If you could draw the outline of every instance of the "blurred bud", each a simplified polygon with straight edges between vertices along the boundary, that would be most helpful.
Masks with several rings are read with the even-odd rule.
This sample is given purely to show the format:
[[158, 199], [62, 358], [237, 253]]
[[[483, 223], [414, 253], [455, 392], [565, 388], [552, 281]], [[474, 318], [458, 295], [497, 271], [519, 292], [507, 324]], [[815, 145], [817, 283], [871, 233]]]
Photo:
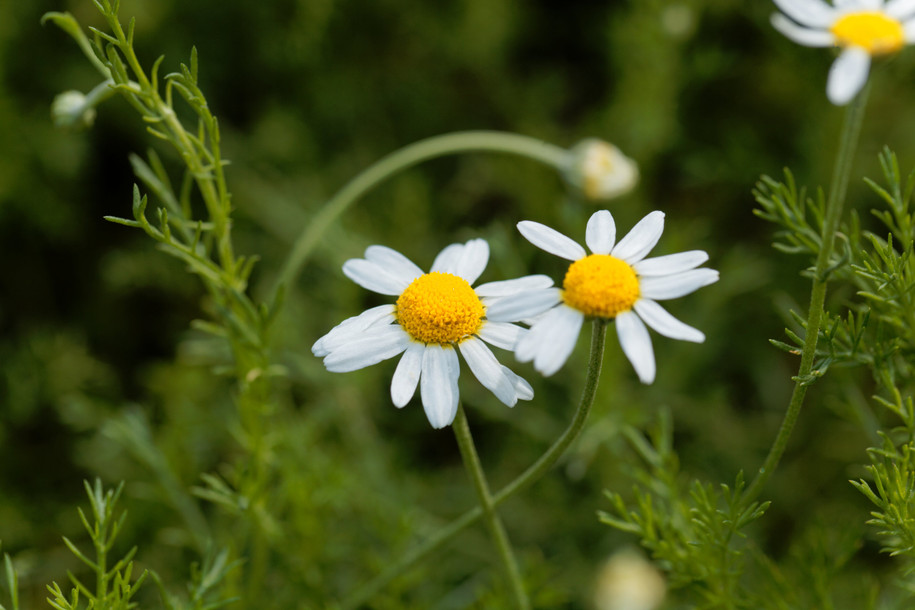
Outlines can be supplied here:
[[605, 200], [615, 198], [631, 191], [638, 182], [639, 174], [637, 165], [633, 160], [625, 156], [616, 146], [597, 139], [587, 139], [574, 146], [569, 152], [568, 162], [564, 172], [565, 179], [570, 185], [579, 190], [590, 200]]
[[666, 583], [659, 571], [636, 550], [625, 549], [616, 553], [605, 562], [598, 572], [594, 600], [596, 610], [655, 610], [660, 607], [666, 594]]
[[665, 8], [661, 14], [661, 23], [664, 30], [672, 37], [679, 40], [684, 40], [688, 38], [695, 32], [696, 26], [696, 16], [693, 10], [688, 6], [678, 3], [672, 3]]
[[91, 127], [96, 117], [96, 111], [89, 98], [79, 91], [71, 90], [62, 93], [56, 96], [51, 105], [51, 114], [54, 124], [59, 127], [74, 128], [80, 129]]

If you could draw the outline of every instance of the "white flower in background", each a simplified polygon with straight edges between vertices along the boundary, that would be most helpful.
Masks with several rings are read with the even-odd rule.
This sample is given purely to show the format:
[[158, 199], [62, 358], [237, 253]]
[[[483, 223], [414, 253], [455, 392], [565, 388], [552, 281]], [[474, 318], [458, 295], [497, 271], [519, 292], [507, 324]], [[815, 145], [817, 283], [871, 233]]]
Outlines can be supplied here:
[[93, 125], [96, 115], [96, 111], [88, 97], [79, 91], [71, 90], [57, 95], [51, 104], [51, 114], [54, 124], [59, 127], [66, 127], [87, 128]]
[[[323, 357], [326, 368], [334, 373], [354, 371], [402, 354], [391, 383], [391, 397], [398, 409], [409, 403], [419, 384], [422, 403], [430, 424], [436, 429], [452, 424], [458, 405], [459, 350], [475, 377], [505, 405], [514, 406], [518, 400], [530, 400], [533, 396], [532, 388], [526, 381], [498, 362], [486, 343], [511, 351], [525, 329], [513, 324], [527, 316], [543, 312], [551, 306], [551, 278], [541, 275], [488, 283], [471, 288], [488, 263], [489, 247], [483, 239], [475, 239], [463, 244], [451, 244], [437, 256], [429, 273], [425, 273], [405, 256], [387, 247], [375, 245], [366, 248], [365, 259], [349, 259], [343, 266], [344, 274], [362, 287], [380, 294], [398, 296], [396, 304], [377, 306], [344, 321], [315, 343], [311, 350], [316, 356]], [[516, 303], [523, 317], [493, 315], [488, 309], [506, 299]]]
[[588, 200], [604, 200], [618, 197], [631, 191], [637, 184], [639, 177], [638, 167], [634, 161], [623, 154], [616, 146], [597, 139], [587, 139], [574, 146], [569, 152], [563, 175], [568, 183], [582, 192]]
[[663, 231], [664, 215], [661, 211], [650, 212], [617, 244], [615, 222], [609, 211], [603, 210], [591, 215], [586, 230], [586, 243], [592, 254], [570, 238], [540, 223], [525, 221], [518, 223], [518, 229], [526, 239], [539, 248], [573, 262], [565, 275], [562, 291], [557, 294], [554, 308], [535, 321], [529, 332], [521, 337], [514, 352], [521, 362], [533, 361], [535, 369], [548, 376], [556, 372], [567, 360], [573, 349], [585, 317], [614, 319], [621, 347], [642, 382], [647, 384], [654, 380], [656, 370], [653, 349], [645, 323], [663, 336], [696, 343], [704, 341], [703, 333], [674, 318], [657, 301], [680, 297], [717, 281], [719, 276], [716, 270], [698, 267], [709, 258], [704, 251], [691, 251], [652, 258], [645, 258], [658, 241]]
[[660, 572], [640, 552], [630, 549], [624, 549], [613, 554], [604, 564], [598, 572], [594, 595], [594, 605], [597, 610], [658, 610], [666, 597], [666, 583]]
[[772, 15], [772, 25], [787, 37], [801, 45], [812, 47], [838, 47], [842, 50], [830, 69], [827, 85], [827, 97], [836, 105], [848, 104], [861, 89], [867, 80], [872, 57], [894, 53], [915, 40], [915, 0], [835, 0], [832, 5], [823, 0], [773, 0], [782, 12]]

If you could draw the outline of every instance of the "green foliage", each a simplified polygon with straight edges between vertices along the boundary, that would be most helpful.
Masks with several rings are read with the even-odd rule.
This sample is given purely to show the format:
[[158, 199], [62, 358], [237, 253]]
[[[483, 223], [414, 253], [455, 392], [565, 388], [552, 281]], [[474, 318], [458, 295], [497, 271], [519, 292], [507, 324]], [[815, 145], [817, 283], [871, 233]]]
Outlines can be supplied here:
[[[129, 610], [137, 605], [132, 599], [148, 576], [147, 570], [132, 582], [133, 560], [137, 547], [133, 548], [109, 567], [110, 553], [127, 517], [126, 511], [115, 516], [117, 503], [123, 490], [123, 482], [115, 489], [104, 490], [100, 480], [96, 479], [94, 485], [84, 482], [92, 513], [92, 520], [88, 519], [81, 508], [77, 509], [82, 523], [90, 537], [94, 550], [94, 560], [87, 556], [75, 544], [65, 537], [64, 542], [68, 549], [95, 574], [95, 585], [87, 585], [71, 572], [67, 572], [72, 585], [69, 598], [56, 582], [47, 587], [51, 595], [47, 602], [57, 610]], [[85, 606], [79, 601], [81, 596], [87, 600]]]
[[[18, 575], [8, 554], [4, 553], [3, 560], [4, 575], [5, 577], [4, 582], [10, 605], [9, 610], [19, 610], [19, 594]], [[0, 610], [7, 610], [7, 608], [0, 603]], [[3, 545], [0, 545], [1, 550]]]
[[617, 529], [637, 536], [661, 568], [669, 573], [671, 587], [687, 589], [698, 608], [756, 608], [755, 602], [741, 582], [741, 577], [745, 571], [746, 537], [742, 530], [751, 523], [763, 516], [770, 502], [743, 501], [745, 485], [742, 473], [738, 475], [733, 487], [723, 484], [718, 487], [698, 481], [685, 485], [673, 447], [673, 431], [669, 413], [663, 411], [649, 444], [638, 431], [628, 428], [623, 432], [642, 464], [633, 472], [638, 484], [634, 489], [634, 506], [630, 507], [620, 493], [605, 492], [613, 506], [613, 512], [600, 512], [601, 521]]
[[[340, 0], [280, 3], [101, 0], [97, 2], [0, 2], [0, 246], [8, 263], [0, 277], [0, 472], [7, 610], [43, 596], [43, 584], [72, 569], [47, 542], [80, 526], [68, 519], [79, 479], [125, 480], [132, 518], [119, 529], [119, 539], [139, 543], [162, 602], [115, 573], [107, 591], [126, 603], [177, 609], [331, 607], [468, 508], [468, 491], [450, 445], [424, 428], [417, 404], [397, 412], [387, 398], [390, 371], [366, 371], [340, 379], [327, 375], [307, 352], [316, 337], [367, 303], [339, 274], [339, 264], [371, 243], [388, 243], [418, 260], [463, 237], [485, 236], [493, 247], [493, 278], [533, 268], [511, 227], [519, 219], [536, 219], [560, 228], [580, 227], [593, 208], [560, 191], [558, 176], [519, 159], [472, 156], [434, 162], [391, 180], [321, 235], [308, 269], [279, 296], [273, 273], [300, 232], [345, 180], [404, 143], [460, 128], [504, 128], [565, 144], [592, 134], [610, 139], [640, 162], [641, 189], [611, 209], [622, 227], [652, 208], [668, 212], [665, 249], [706, 248], [723, 281], [704, 297], [673, 312], [708, 335], [701, 347], [655, 338], [660, 378], [650, 389], [637, 383], [611, 348], [594, 414], [564, 467], [504, 507], [509, 533], [533, 551], [521, 561], [538, 607], [586, 607], [598, 564], [632, 536], [640, 537], [676, 586], [667, 607], [906, 608], [910, 601], [889, 583], [886, 561], [859, 537], [865, 501], [874, 502], [873, 533], [908, 571], [910, 558], [911, 430], [883, 422], [901, 416], [912, 389], [911, 176], [903, 180], [894, 155], [881, 157], [887, 185], [870, 184], [888, 207], [872, 216], [847, 215], [825, 274], [831, 293], [807, 376], [787, 371], [804, 352], [808, 318], [795, 313], [780, 324], [771, 310], [803, 294], [794, 261], [768, 255], [765, 232], [748, 220], [747, 176], [790, 164], [783, 183], [764, 177], [757, 187], [758, 216], [779, 225], [776, 248], [813, 260], [823, 247], [825, 193], [797, 187], [793, 176], [821, 176], [829, 165], [836, 116], [821, 99], [827, 59], [808, 49], [791, 49], [767, 25], [772, 6], [730, 0], [544, 5], [488, 0], [418, 4]], [[469, 390], [484, 464], [498, 482], [513, 480], [565, 425], [585, 367], [578, 351], [565, 371], [548, 380], [532, 380], [541, 402], [501, 411]], [[471, 527], [453, 544], [389, 583], [370, 605], [380, 608], [501, 607], [506, 601], [481, 532]], [[815, 385], [781, 467], [764, 490], [773, 504], [749, 499], [739, 471], [754, 472], [784, 407], [792, 376], [806, 389], [829, 372], [828, 382]], [[911, 134], [910, 53], [877, 68], [869, 134]], [[616, 494], [604, 519], [620, 530], [594, 528], [595, 489], [625, 489], [632, 452], [642, 462], [632, 498]], [[830, 481], [847, 479], [869, 442], [871, 463], [852, 500]], [[42, 10], [60, 11], [46, 16], [77, 42], [85, 59], [62, 48], [50, 32], [33, 27]], [[90, 585], [51, 591], [58, 608], [92, 604]], [[648, 444], [641, 435], [659, 405], [669, 405], [678, 432], [665, 419]], [[789, 327], [782, 354], [765, 343], [782, 324]], [[149, 239], [194, 275], [150, 255]], [[915, 139], [899, 137], [900, 158], [911, 158]], [[871, 413], [866, 395], [876, 390], [885, 409]], [[113, 231], [99, 216], [140, 231]], [[185, 57], [172, 72], [163, 54]], [[851, 183], [853, 203], [869, 201]], [[93, 130], [55, 132], [53, 124]]]

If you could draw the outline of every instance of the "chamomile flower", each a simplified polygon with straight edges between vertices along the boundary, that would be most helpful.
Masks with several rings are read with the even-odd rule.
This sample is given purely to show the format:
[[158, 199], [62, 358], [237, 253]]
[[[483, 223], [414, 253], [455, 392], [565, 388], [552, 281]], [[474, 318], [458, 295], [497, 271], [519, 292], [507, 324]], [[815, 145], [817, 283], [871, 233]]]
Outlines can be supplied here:
[[802, 45], [812, 47], [840, 47], [840, 54], [831, 67], [827, 83], [827, 95], [830, 101], [837, 105], [847, 104], [861, 90], [867, 79], [872, 57], [894, 53], [915, 40], [915, 0], [834, 0], [832, 5], [823, 0], [774, 0], [781, 12], [772, 16], [772, 25], [790, 39]]
[[[513, 323], [529, 316], [549, 309], [551, 278], [541, 275], [488, 283], [471, 287], [485, 269], [489, 255], [488, 243], [481, 239], [473, 239], [464, 244], [451, 244], [435, 258], [430, 273], [425, 273], [405, 256], [387, 247], [375, 245], [366, 248], [365, 258], [348, 260], [343, 267], [344, 274], [364, 288], [385, 295], [397, 296], [396, 303], [375, 307], [344, 321], [315, 343], [311, 350], [316, 356], [323, 357], [326, 368], [334, 373], [354, 371], [402, 354], [391, 381], [391, 399], [399, 409], [412, 399], [418, 385], [426, 416], [434, 429], [451, 425], [458, 408], [459, 351], [475, 377], [505, 405], [514, 406], [518, 400], [530, 400], [533, 396], [532, 388], [525, 380], [500, 363], [486, 344], [511, 350], [525, 329]], [[523, 305], [520, 317], [492, 315], [488, 309], [506, 299], [512, 299]]]
[[559, 370], [571, 354], [585, 318], [614, 319], [621, 347], [643, 384], [654, 382], [656, 368], [652, 344], [645, 323], [665, 337], [694, 342], [704, 342], [704, 334], [678, 320], [663, 308], [657, 301], [680, 297], [717, 281], [719, 276], [716, 270], [698, 267], [708, 259], [707, 253], [698, 250], [651, 258], [645, 258], [659, 240], [664, 227], [664, 214], [658, 210], [648, 214], [621, 240], [617, 243], [615, 222], [609, 211], [601, 210], [592, 215], [587, 223], [586, 243], [592, 254], [570, 238], [540, 223], [525, 221], [518, 223], [518, 229], [526, 239], [539, 248], [573, 262], [566, 273], [561, 291], [556, 294], [553, 307], [533, 323], [528, 333], [522, 335], [514, 351], [521, 362], [533, 361], [535, 369], [548, 377]]

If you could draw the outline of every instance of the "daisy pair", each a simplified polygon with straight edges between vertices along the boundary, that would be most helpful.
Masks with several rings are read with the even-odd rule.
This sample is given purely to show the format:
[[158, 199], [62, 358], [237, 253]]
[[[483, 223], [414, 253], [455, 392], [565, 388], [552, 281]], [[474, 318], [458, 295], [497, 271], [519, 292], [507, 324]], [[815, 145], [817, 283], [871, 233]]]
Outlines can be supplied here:
[[842, 50], [830, 69], [827, 84], [827, 96], [834, 104], [843, 105], [851, 101], [866, 83], [872, 57], [894, 53], [915, 40], [915, 0], [835, 0], [830, 4], [824, 0], [774, 0], [781, 12], [772, 16], [772, 25], [790, 39], [802, 45], [812, 47], [838, 47]]
[[[312, 350], [332, 373], [354, 371], [402, 354], [391, 381], [391, 399], [398, 408], [406, 405], [419, 387], [424, 410], [431, 425], [437, 429], [451, 424], [458, 409], [459, 352], [476, 378], [508, 407], [534, 396], [530, 384], [499, 362], [486, 344], [514, 351], [521, 362], [533, 361], [535, 369], [547, 376], [556, 372], [570, 357], [585, 318], [615, 320], [621, 347], [644, 384], [654, 381], [655, 362], [647, 325], [666, 337], [696, 342], [704, 341], [704, 334], [671, 316], [657, 301], [679, 297], [718, 280], [718, 271], [699, 267], [709, 257], [701, 250], [646, 259], [663, 232], [664, 214], [656, 211], [646, 216], [622, 240], [616, 241], [616, 226], [610, 211], [597, 211], [588, 221], [585, 240], [591, 255], [575, 241], [542, 224], [525, 220], [517, 225], [523, 236], [535, 245], [572, 262], [559, 290], [548, 276], [534, 275], [471, 287], [485, 269], [489, 254], [488, 244], [480, 239], [448, 246], [436, 258], [427, 274], [402, 254], [382, 246], [369, 246], [364, 258], [348, 260], [342, 269], [349, 278], [372, 292], [398, 297], [396, 303], [375, 307], [342, 322], [314, 344]], [[529, 331], [517, 324], [521, 321], [532, 322]]]

